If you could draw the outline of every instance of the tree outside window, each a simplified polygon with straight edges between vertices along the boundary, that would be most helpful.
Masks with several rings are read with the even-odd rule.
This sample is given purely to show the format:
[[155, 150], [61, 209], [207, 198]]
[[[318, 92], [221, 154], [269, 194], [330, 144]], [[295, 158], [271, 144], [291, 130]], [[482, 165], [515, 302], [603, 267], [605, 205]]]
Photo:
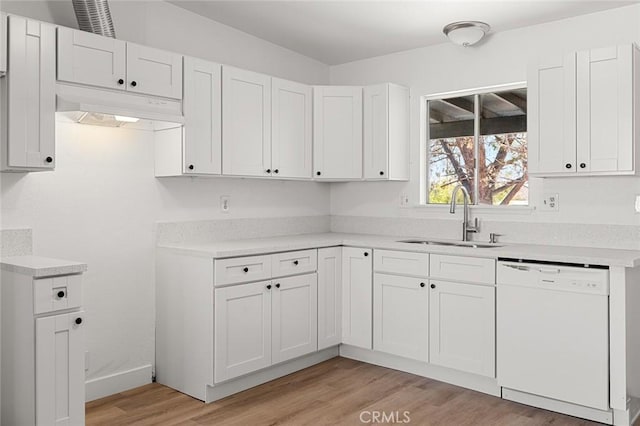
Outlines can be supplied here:
[[429, 126], [427, 198], [429, 204], [450, 203], [452, 190], [459, 184], [465, 185], [474, 204], [489, 205], [528, 205], [527, 144], [526, 121], [526, 88], [508, 90], [439, 99], [428, 101]]

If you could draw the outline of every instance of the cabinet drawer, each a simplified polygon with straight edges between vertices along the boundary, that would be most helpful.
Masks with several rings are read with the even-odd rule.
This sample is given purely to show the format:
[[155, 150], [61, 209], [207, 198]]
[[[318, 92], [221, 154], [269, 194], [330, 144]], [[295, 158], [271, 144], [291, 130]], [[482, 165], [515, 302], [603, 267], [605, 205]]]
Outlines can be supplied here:
[[417, 253], [383, 250], [374, 250], [374, 271], [384, 273], [425, 277], [429, 275], [429, 253]]
[[271, 256], [272, 262], [272, 277], [277, 277], [290, 275], [294, 275], [316, 271], [317, 267], [317, 252], [316, 248], [311, 250], [298, 251], [292, 252], [278, 253]]
[[267, 279], [271, 278], [271, 256], [266, 255], [264, 256], [255, 256], [224, 259], [216, 260], [214, 264], [214, 271], [215, 285], [217, 286], [234, 283], [255, 281]]
[[491, 284], [495, 284], [495, 260], [491, 259], [431, 254], [430, 259], [430, 277], [447, 280], [472, 282]]
[[34, 313], [38, 314], [67, 309], [78, 308], [81, 304], [81, 293], [82, 275], [68, 275], [55, 277], [35, 279], [33, 281]]

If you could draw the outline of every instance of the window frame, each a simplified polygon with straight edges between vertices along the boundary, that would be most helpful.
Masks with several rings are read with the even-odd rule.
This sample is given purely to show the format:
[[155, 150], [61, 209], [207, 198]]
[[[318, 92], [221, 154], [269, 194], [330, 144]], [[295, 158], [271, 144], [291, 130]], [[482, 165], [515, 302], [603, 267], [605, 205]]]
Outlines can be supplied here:
[[[435, 93], [435, 94], [421, 96], [420, 105], [420, 121], [421, 125], [420, 152], [419, 207], [442, 208], [445, 204], [428, 203], [429, 173], [429, 144], [430, 140], [429, 127], [429, 101], [438, 100], [455, 97], [474, 96], [474, 139], [474, 157], [477, 163], [479, 146], [480, 126], [480, 108], [477, 108], [479, 96], [488, 93], [521, 89], [528, 89], [526, 80], [512, 83], [488, 86], [477, 88]], [[490, 205], [478, 204], [476, 195], [469, 206], [479, 209], [491, 211], [499, 210], [502, 212], [506, 210], [528, 212], [533, 209], [531, 201], [531, 192], [529, 192], [528, 205]], [[479, 179], [479, 168], [474, 166], [474, 193], [478, 195]], [[529, 177], [529, 187], [530, 191], [531, 180]]]

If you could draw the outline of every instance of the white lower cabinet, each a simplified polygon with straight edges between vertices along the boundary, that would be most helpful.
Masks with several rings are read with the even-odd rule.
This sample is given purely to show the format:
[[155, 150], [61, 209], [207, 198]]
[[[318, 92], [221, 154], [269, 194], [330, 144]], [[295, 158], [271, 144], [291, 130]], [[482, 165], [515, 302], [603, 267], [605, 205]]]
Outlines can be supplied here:
[[310, 353], [317, 349], [317, 276], [316, 273], [290, 277], [275, 280], [272, 296], [272, 363], [278, 363]]
[[342, 323], [342, 247], [318, 248], [318, 350], [341, 344], [342, 335], [341, 331]]
[[84, 314], [81, 310], [81, 275], [65, 275], [52, 277], [36, 278], [31, 275], [3, 270], [0, 274], [2, 299], [1, 318], [2, 331], [1, 382], [1, 400], [2, 408], [0, 425], [34, 425], [39, 426], [62, 425], [70, 426], [85, 425]]
[[418, 278], [376, 273], [374, 277], [374, 296], [373, 311], [374, 339], [373, 346], [375, 350], [422, 361], [428, 361], [429, 305], [429, 292], [426, 284], [427, 280]]
[[76, 312], [36, 319], [36, 348], [35, 353], [36, 385], [36, 419], [38, 425], [73, 425], [84, 424], [84, 418], [85, 382], [83, 336], [85, 328], [81, 326], [82, 312]]
[[430, 280], [430, 292], [429, 325], [430, 333], [430, 363], [438, 365], [490, 377], [495, 377], [495, 287], [482, 285]]
[[344, 247], [342, 258], [343, 273], [342, 280], [342, 343], [372, 350], [372, 249], [349, 247]]
[[216, 288], [215, 295], [214, 381], [218, 383], [262, 369], [274, 364], [307, 354], [317, 349], [317, 274], [308, 274], [253, 283]]
[[272, 285], [270, 281], [238, 285], [215, 289], [215, 351], [214, 374], [215, 382], [220, 382], [236, 377], [267, 367], [271, 364], [271, 291]]

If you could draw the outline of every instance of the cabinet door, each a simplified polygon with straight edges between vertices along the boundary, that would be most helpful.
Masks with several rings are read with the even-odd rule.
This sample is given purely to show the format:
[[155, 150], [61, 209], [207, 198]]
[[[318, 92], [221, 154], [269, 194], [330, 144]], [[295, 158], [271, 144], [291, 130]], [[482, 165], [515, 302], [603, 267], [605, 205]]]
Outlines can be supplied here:
[[429, 292], [425, 280], [416, 278], [376, 273], [374, 277], [374, 294], [373, 317], [374, 340], [373, 345], [374, 350], [385, 352], [408, 358], [428, 362], [429, 332]]
[[363, 149], [364, 169], [364, 178], [369, 180], [388, 179], [388, 174], [389, 124], [389, 107], [388, 84], [382, 84], [378, 85], [364, 87], [364, 106], [363, 127], [364, 145]]
[[271, 80], [269, 76], [225, 66], [223, 70], [223, 98], [222, 102], [223, 118], [223, 174], [227, 175], [262, 176], [271, 176]]
[[183, 59], [182, 55], [177, 54], [132, 43], [127, 43], [126, 49], [127, 51], [127, 90], [131, 92], [177, 99], [182, 99], [182, 71]]
[[343, 267], [342, 288], [342, 342], [348, 344], [368, 349], [372, 349], [372, 250], [363, 248], [343, 247], [342, 265]]
[[577, 52], [577, 123], [578, 135], [577, 154], [578, 172], [620, 172], [633, 171], [633, 47], [628, 45]]
[[439, 281], [430, 281], [430, 363], [490, 377], [495, 377], [495, 287], [478, 285]]
[[318, 350], [341, 344], [342, 306], [341, 300], [342, 296], [342, 247], [318, 248]]
[[55, 165], [55, 65], [56, 61], [55, 42], [55, 27], [43, 23], [11, 15], [8, 19], [9, 29], [8, 63], [10, 68], [7, 75], [8, 91], [7, 95], [8, 133], [7, 159], [8, 167], [44, 169], [53, 169]]
[[57, 27], [57, 76], [58, 80], [113, 89], [125, 90], [126, 74], [126, 42], [85, 32], [63, 27]]
[[194, 58], [184, 57], [184, 90], [183, 109], [185, 117], [183, 155], [184, 161], [183, 172], [187, 174], [220, 174], [222, 150], [221, 141], [221, 65]]
[[272, 283], [268, 281], [238, 285], [215, 289], [215, 316], [214, 381], [217, 383], [267, 367], [271, 364], [271, 301]]
[[548, 58], [531, 64], [528, 71], [528, 109], [527, 113], [528, 159], [529, 173], [533, 175], [562, 174], [572, 174], [576, 172], [576, 54], [572, 53], [563, 57]]
[[362, 126], [362, 87], [340, 86], [333, 87], [322, 86], [314, 88], [314, 163], [315, 179], [362, 179], [362, 155], [363, 151]]
[[85, 384], [84, 377], [84, 345], [82, 317], [84, 312], [76, 312], [36, 319], [36, 366], [36, 425], [84, 425]]
[[0, 75], [3, 75], [7, 69], [6, 65], [7, 43], [6, 30], [7, 32], [7, 15], [3, 13], [0, 13]]
[[317, 350], [317, 275], [314, 273], [274, 280], [272, 303], [272, 362], [275, 364], [313, 352]]
[[291, 178], [311, 178], [312, 168], [312, 91], [310, 86], [280, 79], [272, 78], [272, 137], [271, 144], [272, 156], [271, 165], [275, 176]]

